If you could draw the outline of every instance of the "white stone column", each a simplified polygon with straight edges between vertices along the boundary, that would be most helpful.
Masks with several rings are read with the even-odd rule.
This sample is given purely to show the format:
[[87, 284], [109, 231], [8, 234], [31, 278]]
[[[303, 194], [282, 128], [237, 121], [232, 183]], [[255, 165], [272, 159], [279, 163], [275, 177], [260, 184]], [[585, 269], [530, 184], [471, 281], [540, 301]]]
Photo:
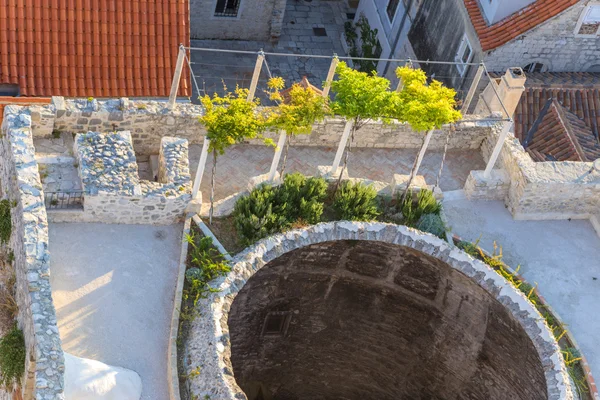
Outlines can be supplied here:
[[180, 80], [185, 58], [185, 47], [181, 44], [179, 48], [179, 52], [178, 56], [175, 70], [172, 82], [169, 99], [166, 107], [170, 110], [174, 108], [176, 100], [179, 87]]
[[252, 77], [248, 95], [247, 100], [250, 101], [254, 98], [260, 74], [264, 60], [264, 52], [261, 50], [258, 55], [257, 58], [254, 71]]
[[199, 161], [193, 186], [192, 195], [192, 199], [196, 199], [198, 194], [205, 167], [207, 159], [210, 140], [206, 137], [205, 137]]
[[498, 140], [492, 153], [488, 161], [486, 168], [484, 172], [484, 178], [489, 179], [491, 176], [491, 172], [494, 167], [497, 160], [501, 151], [505, 141], [512, 126], [512, 121], [504, 122], [503, 128], [499, 136]]
[[268, 181], [274, 181], [277, 171], [277, 169], [286, 140], [286, 132], [283, 130], [281, 130], [277, 146], [271, 166], [268, 177]]
[[332, 83], [339, 60], [337, 56], [335, 54], [332, 59], [328, 73], [326, 79], [325, 84], [322, 91], [322, 95], [324, 98], [328, 98], [331, 87], [331, 83]]
[[484, 72], [484, 67], [483, 63], [479, 66], [473, 81], [465, 99], [462, 106], [461, 111], [463, 115], [467, 113], [471, 103], [476, 90], [479, 85], [482, 76]]
[[427, 133], [417, 159], [413, 176], [417, 176], [418, 172], [419, 169], [430, 141], [434, 130], [432, 129], [427, 132]]
[[331, 174], [333, 176], [335, 176], [339, 167], [349, 136], [354, 122], [350, 120], [346, 122], [341, 140], [338, 147], [335, 158], [332, 165]]

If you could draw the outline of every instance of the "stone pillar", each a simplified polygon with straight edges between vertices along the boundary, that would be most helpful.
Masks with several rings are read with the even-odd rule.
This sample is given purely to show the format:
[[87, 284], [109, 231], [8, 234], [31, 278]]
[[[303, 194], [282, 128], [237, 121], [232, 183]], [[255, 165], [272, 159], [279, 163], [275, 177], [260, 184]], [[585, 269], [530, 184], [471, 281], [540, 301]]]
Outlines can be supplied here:
[[277, 41], [281, 35], [286, 5], [287, 0], [274, 0], [273, 10], [272, 14], [270, 32], [272, 42], [273, 41]]
[[494, 79], [491, 81], [480, 96], [479, 100], [475, 109], [475, 114], [480, 115], [488, 115], [494, 112], [501, 112], [504, 118], [511, 118], [520, 100], [522, 94], [525, 89], [524, 85], [526, 80], [526, 76], [522, 69], [518, 68], [509, 68], [501, 78], [500, 83], [496, 83]]

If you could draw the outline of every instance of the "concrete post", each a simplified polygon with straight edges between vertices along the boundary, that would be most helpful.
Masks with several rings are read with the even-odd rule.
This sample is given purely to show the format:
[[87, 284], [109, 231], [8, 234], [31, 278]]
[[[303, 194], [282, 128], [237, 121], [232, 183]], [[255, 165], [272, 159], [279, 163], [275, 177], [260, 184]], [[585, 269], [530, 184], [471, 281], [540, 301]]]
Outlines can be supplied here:
[[339, 144], [333, 164], [332, 165], [331, 174], [333, 177], [336, 173], [342, 158], [352, 127], [354, 121], [346, 121], [346, 122], [341, 140]]
[[521, 68], [509, 68], [501, 78], [499, 84], [492, 80], [480, 96], [475, 110], [475, 114], [485, 115], [496, 112], [501, 112], [504, 118], [511, 119], [525, 89], [524, 85], [526, 80], [525, 74]]
[[484, 72], [484, 66], [482, 62], [479, 66], [471, 86], [464, 101], [462, 106], [461, 111], [463, 115], [467, 113], [471, 103], [476, 90], [480, 82], [482, 76]]
[[275, 178], [275, 177], [283, 149], [285, 145], [286, 137], [286, 132], [283, 130], [281, 130], [277, 146], [272, 163], [270, 169], [268, 177], [268, 181], [272, 182]]
[[424, 157], [424, 155], [427, 149], [433, 133], [433, 129], [427, 132], [423, 145], [419, 153], [416, 163], [414, 172], [414, 176], [417, 176], [420, 166]]
[[264, 59], [264, 52], [261, 50], [258, 55], [257, 58], [254, 71], [252, 77], [248, 95], [247, 100], [250, 101], [254, 98], [258, 82]]
[[330, 66], [322, 92], [322, 94], [324, 98], [328, 98], [331, 86], [339, 60], [336, 54], [333, 56]]
[[172, 82], [169, 99], [166, 107], [170, 110], [173, 110], [177, 96], [177, 94], [179, 87], [180, 80], [185, 58], [185, 47], [181, 44], [179, 48], [179, 52], [178, 56], [175, 70]]
[[512, 121], [504, 122], [503, 128], [499, 136], [498, 140], [492, 153], [488, 161], [486, 168], [484, 172], [484, 178], [489, 179], [491, 174], [492, 169], [493, 169], [501, 151], [504, 144], [506, 138], [512, 126]]
[[203, 144], [196, 174], [193, 186], [192, 195], [192, 199], [196, 199], [200, 186], [207, 159], [210, 141], [206, 136], [203, 143]]

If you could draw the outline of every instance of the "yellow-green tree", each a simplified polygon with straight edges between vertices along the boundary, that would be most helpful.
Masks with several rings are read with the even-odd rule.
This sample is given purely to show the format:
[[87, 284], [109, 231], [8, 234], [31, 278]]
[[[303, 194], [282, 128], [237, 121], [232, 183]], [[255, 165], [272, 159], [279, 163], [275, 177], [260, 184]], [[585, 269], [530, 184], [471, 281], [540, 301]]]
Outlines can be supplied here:
[[290, 142], [294, 136], [302, 134], [310, 134], [314, 123], [323, 120], [327, 112], [327, 102], [324, 97], [309, 87], [304, 87], [297, 83], [294, 83], [283, 99], [281, 92], [285, 84], [283, 79], [279, 77], [274, 77], [269, 80], [268, 85], [270, 92], [270, 99], [276, 102], [277, 106], [272, 108], [269, 121], [269, 125], [274, 128], [285, 132], [286, 137], [282, 165], [280, 173], [281, 180], [283, 178], [286, 165]]
[[444, 87], [441, 82], [433, 80], [428, 85], [425, 71], [408, 67], [398, 67], [395, 74], [402, 81], [403, 87], [399, 93], [401, 106], [400, 121], [407, 122], [414, 130], [427, 133], [423, 136], [423, 142], [419, 153], [413, 165], [405, 191], [401, 198], [405, 197], [413, 180], [417, 173], [430, 140], [434, 129], [440, 128], [445, 124], [456, 122], [462, 118], [461, 112], [456, 109], [456, 92], [452, 89]]
[[[346, 145], [344, 160], [336, 188], [338, 188], [347, 165], [348, 159], [356, 132], [362, 128], [366, 123], [372, 120], [381, 120], [388, 123], [393, 119], [401, 119], [403, 112], [402, 98], [399, 93], [390, 90], [390, 82], [385, 78], [377, 76], [375, 72], [369, 73], [361, 72], [348, 67], [345, 62], [340, 62], [336, 69], [338, 79], [332, 82], [332, 89], [335, 94], [331, 107], [332, 112], [345, 118], [347, 122], [346, 129], [350, 129], [350, 140], [345, 143], [342, 139], [338, 152]], [[333, 175], [337, 171], [331, 171]]]
[[214, 207], [214, 186], [218, 155], [222, 155], [229, 146], [239, 143], [247, 139], [262, 138], [268, 145], [274, 145], [273, 140], [263, 138], [263, 133], [267, 127], [269, 116], [258, 111], [259, 99], [247, 101], [248, 89], [236, 88], [234, 93], [228, 92], [225, 87], [225, 93], [222, 97], [215, 93], [212, 97], [206, 95], [201, 98], [201, 102], [204, 107], [204, 114], [198, 119], [206, 128], [209, 141], [208, 153], [212, 152], [213, 158], [213, 165], [212, 167], [209, 221], [211, 225]]

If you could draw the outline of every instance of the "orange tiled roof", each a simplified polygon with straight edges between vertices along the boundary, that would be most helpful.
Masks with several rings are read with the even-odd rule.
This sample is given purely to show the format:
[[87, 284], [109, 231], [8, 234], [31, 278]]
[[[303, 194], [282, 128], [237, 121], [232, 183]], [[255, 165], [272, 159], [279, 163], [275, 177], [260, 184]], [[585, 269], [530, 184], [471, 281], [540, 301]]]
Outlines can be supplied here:
[[[60, 95], [70, 97], [168, 97], [179, 44], [189, 45], [189, 5], [187, 0], [0, 0], [0, 83], [18, 84], [22, 96], [43, 96]], [[182, 75], [179, 93], [182, 97], [190, 95], [187, 67]]]
[[469, 15], [472, 23], [479, 37], [481, 45], [483, 51], [488, 51], [496, 48], [502, 45], [562, 12], [580, 1], [581, 0], [538, 0], [526, 7], [516, 12], [504, 19], [494, 24], [489, 26], [485, 20], [477, 0], [463, 0]]

